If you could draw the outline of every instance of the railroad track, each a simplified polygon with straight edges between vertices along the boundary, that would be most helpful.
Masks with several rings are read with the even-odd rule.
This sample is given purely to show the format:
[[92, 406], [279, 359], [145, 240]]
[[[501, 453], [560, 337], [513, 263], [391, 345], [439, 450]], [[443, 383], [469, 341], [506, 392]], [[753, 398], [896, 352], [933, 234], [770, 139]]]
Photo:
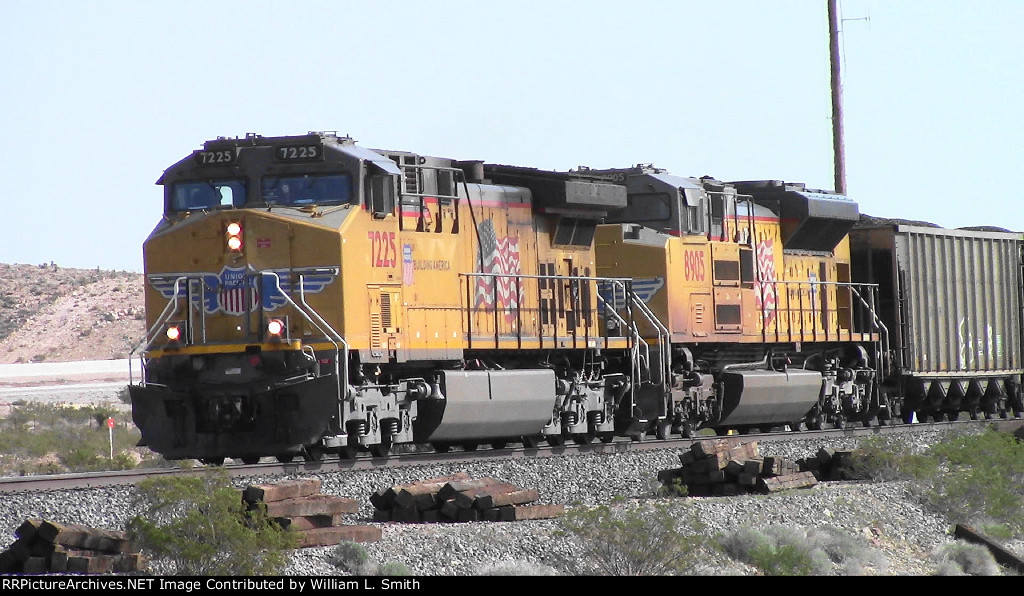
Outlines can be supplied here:
[[[560, 446], [541, 446], [534, 448], [513, 447], [472, 451], [397, 453], [385, 458], [374, 458], [364, 455], [351, 459], [325, 458], [320, 461], [273, 462], [252, 464], [231, 463], [224, 466], [229, 476], [238, 478], [275, 475], [375, 469], [385, 467], [448, 464], [517, 458], [531, 458], [583, 454], [611, 454], [641, 450], [684, 449], [696, 441], [717, 438], [739, 443], [755, 440], [760, 442], [869, 436], [987, 425], [1004, 432], [1014, 432], [1024, 426], [1024, 418], [950, 421], [809, 431], [791, 431], [730, 435], [725, 437], [703, 436], [691, 439], [677, 438], [636, 441], [620, 438], [611, 443], [571, 444]], [[132, 484], [147, 478], [169, 475], [203, 473], [205, 466], [158, 468], [35, 476], [0, 477], [0, 493], [88, 488]]]

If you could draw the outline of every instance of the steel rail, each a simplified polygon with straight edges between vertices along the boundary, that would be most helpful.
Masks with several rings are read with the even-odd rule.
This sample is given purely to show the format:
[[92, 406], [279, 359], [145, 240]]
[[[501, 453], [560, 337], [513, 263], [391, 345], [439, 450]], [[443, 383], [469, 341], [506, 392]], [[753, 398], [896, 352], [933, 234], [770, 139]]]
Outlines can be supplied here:
[[[757, 441], [762, 443], [804, 439], [828, 439], [918, 432], [986, 425], [1003, 432], [1014, 432], [1024, 427], [1024, 418], [999, 418], [986, 420], [967, 420], [864, 427], [860, 426], [814, 431], [781, 431], [777, 432], [702, 436], [691, 438], [651, 439], [636, 441], [621, 436], [611, 443], [569, 444], [558, 446], [541, 446], [534, 448], [514, 447], [473, 451], [430, 452], [395, 454], [382, 458], [361, 456], [351, 459], [326, 458], [319, 461], [272, 462], [252, 464], [229, 464], [222, 467], [233, 478], [312, 473], [346, 472], [390, 468], [437, 465], [454, 465], [474, 462], [597, 454], [612, 454], [651, 450], [683, 450], [702, 440], [723, 439], [735, 444]], [[154, 468], [86, 473], [8, 477], [0, 477], [0, 494], [25, 492], [93, 488], [134, 484], [146, 479], [179, 474], [201, 474], [211, 468], [201, 466], [192, 467]]]

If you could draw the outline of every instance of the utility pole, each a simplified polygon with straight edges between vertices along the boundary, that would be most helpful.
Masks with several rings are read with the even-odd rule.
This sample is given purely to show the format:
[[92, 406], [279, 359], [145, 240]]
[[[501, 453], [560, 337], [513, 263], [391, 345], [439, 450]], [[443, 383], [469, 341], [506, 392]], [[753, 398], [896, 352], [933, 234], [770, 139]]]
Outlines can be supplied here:
[[842, 85], [840, 75], [840, 63], [838, 33], [838, 26], [839, 20], [837, 8], [837, 0], [828, 0], [829, 32], [829, 39], [831, 70], [832, 129], [833, 135], [834, 170], [835, 180], [835, 193], [846, 194], [845, 156], [843, 130], [842, 103]]

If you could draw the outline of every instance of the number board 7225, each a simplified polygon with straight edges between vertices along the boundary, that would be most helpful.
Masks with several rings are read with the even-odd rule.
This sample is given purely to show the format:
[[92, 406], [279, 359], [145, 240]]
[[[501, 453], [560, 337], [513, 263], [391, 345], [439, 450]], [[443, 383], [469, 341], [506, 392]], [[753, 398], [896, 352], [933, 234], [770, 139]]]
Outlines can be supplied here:
[[276, 160], [281, 161], [293, 162], [298, 161], [314, 161], [323, 159], [323, 150], [322, 146], [314, 144], [305, 144], [301, 145], [293, 145], [279, 146], [275, 148], [274, 155]]

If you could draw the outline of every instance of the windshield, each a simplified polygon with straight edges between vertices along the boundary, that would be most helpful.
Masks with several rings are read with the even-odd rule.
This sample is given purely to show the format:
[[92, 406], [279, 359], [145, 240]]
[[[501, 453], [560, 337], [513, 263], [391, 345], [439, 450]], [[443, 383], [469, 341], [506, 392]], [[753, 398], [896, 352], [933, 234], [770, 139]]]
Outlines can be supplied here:
[[230, 179], [226, 180], [217, 180], [182, 182], [174, 184], [172, 188], [169, 211], [182, 211], [205, 210], [220, 207], [242, 207], [246, 201], [246, 183], [244, 179]]
[[343, 173], [341, 174], [275, 176], [263, 177], [261, 186], [262, 196], [264, 203], [282, 205], [337, 204], [350, 202], [352, 195], [351, 175]]

